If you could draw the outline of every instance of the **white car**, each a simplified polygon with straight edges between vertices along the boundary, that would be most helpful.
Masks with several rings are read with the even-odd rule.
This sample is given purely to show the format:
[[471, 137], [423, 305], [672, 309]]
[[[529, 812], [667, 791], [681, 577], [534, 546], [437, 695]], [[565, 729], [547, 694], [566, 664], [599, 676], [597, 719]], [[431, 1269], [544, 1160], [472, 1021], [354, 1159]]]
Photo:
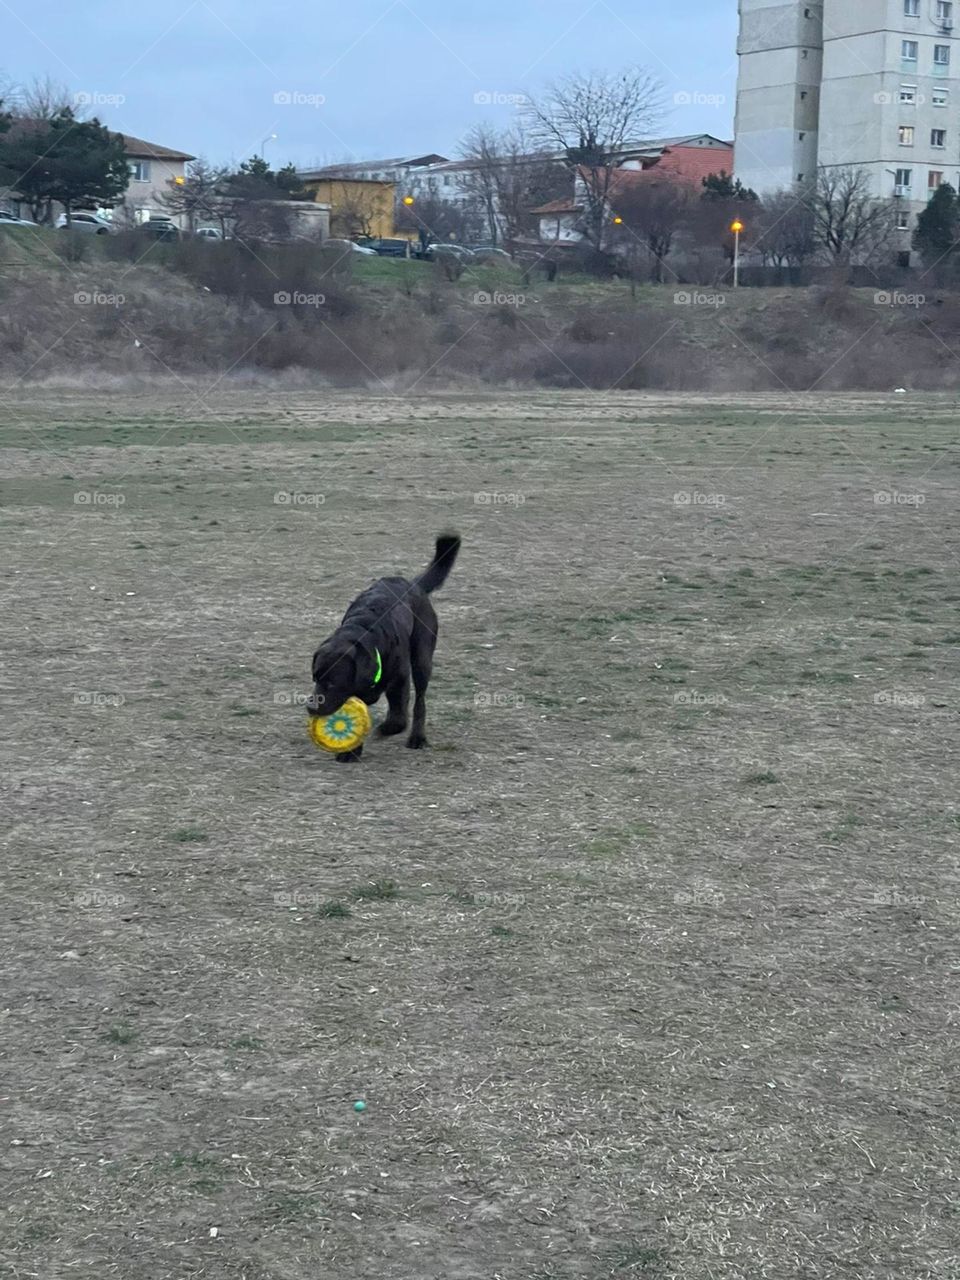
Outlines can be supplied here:
[[209, 227], [198, 227], [194, 234], [197, 238], [209, 240], [222, 241], [225, 239], [223, 232], [219, 228]]
[[30, 220], [19, 218], [6, 210], [0, 210], [0, 225], [37, 226]]
[[374, 250], [368, 248], [357, 244], [355, 242], [344, 239], [334, 238], [328, 238], [321, 243], [321, 249], [337, 250], [341, 252], [351, 252], [369, 256], [377, 256]]
[[103, 235], [112, 234], [117, 230], [109, 220], [94, 212], [86, 211], [71, 213], [69, 223], [66, 214], [61, 214], [58, 218], [55, 226], [59, 229], [69, 229], [91, 234]]

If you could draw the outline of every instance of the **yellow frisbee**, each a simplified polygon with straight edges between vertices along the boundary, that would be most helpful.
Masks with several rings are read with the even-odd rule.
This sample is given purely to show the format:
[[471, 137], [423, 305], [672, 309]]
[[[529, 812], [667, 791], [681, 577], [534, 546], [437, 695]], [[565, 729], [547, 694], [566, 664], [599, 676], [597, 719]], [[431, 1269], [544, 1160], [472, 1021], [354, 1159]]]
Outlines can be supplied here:
[[337, 754], [354, 750], [362, 743], [372, 728], [372, 719], [367, 704], [358, 698], [352, 697], [336, 712], [326, 717], [310, 717], [308, 724], [308, 730], [312, 739], [317, 746]]

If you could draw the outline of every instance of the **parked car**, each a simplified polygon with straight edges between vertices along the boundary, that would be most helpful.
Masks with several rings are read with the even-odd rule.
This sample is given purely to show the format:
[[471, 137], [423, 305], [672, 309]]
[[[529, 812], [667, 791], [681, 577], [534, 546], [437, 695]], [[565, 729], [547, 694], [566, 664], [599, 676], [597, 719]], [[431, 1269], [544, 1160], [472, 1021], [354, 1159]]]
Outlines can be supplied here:
[[432, 261], [445, 255], [456, 257], [465, 262], [471, 260], [475, 257], [473, 251], [461, 245], [443, 242], [429, 244], [426, 254], [427, 259]]
[[322, 242], [321, 247], [325, 250], [334, 250], [344, 253], [356, 253], [368, 256], [375, 256], [375, 250], [358, 244], [350, 240], [339, 238], [328, 238]]
[[506, 251], [498, 247], [492, 246], [486, 246], [482, 247], [474, 247], [473, 252], [474, 257], [480, 262], [495, 265], [503, 265], [511, 263], [512, 259]]
[[159, 241], [179, 241], [181, 237], [180, 229], [169, 217], [151, 216], [148, 220], [140, 224], [139, 231]]
[[414, 244], [405, 239], [399, 238], [370, 238], [364, 240], [363, 247], [370, 250], [379, 256], [404, 258], [408, 256], [416, 256]]
[[68, 229], [89, 234], [104, 235], [113, 234], [118, 230], [108, 219], [93, 211], [80, 211], [71, 213], [69, 221], [66, 214], [60, 214], [55, 225], [59, 229]]
[[223, 232], [219, 228], [211, 227], [201, 227], [196, 230], [194, 234], [197, 238], [215, 241], [222, 241], [226, 238]]
[[36, 226], [36, 224], [29, 220], [16, 217], [15, 215], [6, 210], [0, 210], [0, 225]]

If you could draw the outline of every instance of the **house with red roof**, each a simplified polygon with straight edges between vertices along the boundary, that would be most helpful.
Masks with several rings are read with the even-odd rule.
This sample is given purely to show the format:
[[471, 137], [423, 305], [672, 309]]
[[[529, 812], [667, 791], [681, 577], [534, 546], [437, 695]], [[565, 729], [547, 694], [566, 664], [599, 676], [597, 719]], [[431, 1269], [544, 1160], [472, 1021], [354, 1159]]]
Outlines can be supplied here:
[[[667, 182], [685, 185], [699, 192], [705, 178], [722, 171], [733, 173], [734, 159], [734, 144], [705, 134], [663, 139], [622, 149], [615, 157], [616, 165], [609, 177], [607, 196], [613, 215], [617, 191], [652, 182]], [[587, 206], [588, 185], [597, 181], [597, 175], [583, 166], [575, 175], [573, 195], [568, 199], [554, 201], [530, 211], [538, 219], [540, 242], [561, 245], [577, 243], [584, 238], [583, 219]], [[601, 171], [602, 185], [606, 186], [606, 176]]]

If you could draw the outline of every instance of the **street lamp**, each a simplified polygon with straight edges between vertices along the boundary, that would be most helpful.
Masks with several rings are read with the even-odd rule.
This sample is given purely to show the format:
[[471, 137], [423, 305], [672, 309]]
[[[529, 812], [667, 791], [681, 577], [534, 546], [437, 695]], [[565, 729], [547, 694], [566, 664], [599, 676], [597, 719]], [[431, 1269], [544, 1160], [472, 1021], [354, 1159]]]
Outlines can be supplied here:
[[739, 287], [740, 261], [740, 237], [745, 228], [742, 220], [736, 219], [731, 224], [730, 229], [733, 233], [735, 238], [734, 255], [734, 275], [733, 284], [734, 288]]
[[264, 150], [267, 143], [277, 139], [278, 135], [272, 133], [265, 138], [264, 138], [261, 144], [261, 150], [260, 154], [262, 160], [264, 157]]

